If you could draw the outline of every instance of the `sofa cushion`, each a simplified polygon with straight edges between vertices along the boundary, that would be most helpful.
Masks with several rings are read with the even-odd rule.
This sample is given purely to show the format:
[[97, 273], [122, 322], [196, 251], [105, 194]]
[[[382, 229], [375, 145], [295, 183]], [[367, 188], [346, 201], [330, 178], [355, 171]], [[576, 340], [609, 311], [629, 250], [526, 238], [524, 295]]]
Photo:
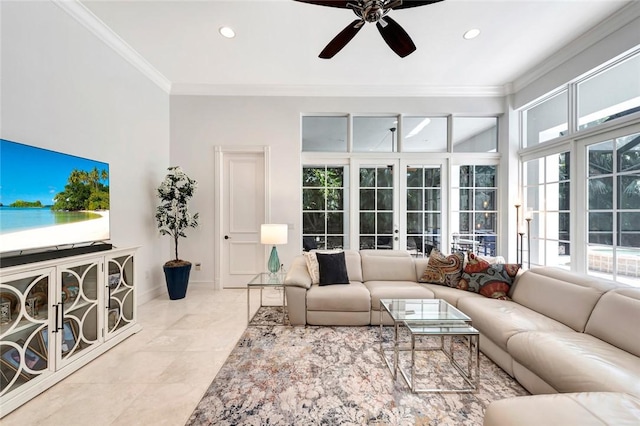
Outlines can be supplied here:
[[303, 288], [308, 289], [312, 285], [312, 281], [304, 256], [298, 256], [294, 258], [285, 278], [285, 286], [294, 286]]
[[434, 293], [425, 287], [415, 282], [405, 281], [368, 281], [364, 283], [371, 296], [371, 309], [377, 311], [380, 309], [380, 299], [404, 299], [434, 299]]
[[585, 332], [640, 357], [640, 288], [621, 288], [605, 293], [597, 303], [588, 321]]
[[573, 331], [569, 327], [517, 303], [510, 301], [491, 299], [483, 297], [479, 298], [464, 297], [459, 299], [457, 308], [473, 319], [473, 327], [478, 329], [483, 335], [491, 340], [503, 350], [507, 351], [507, 341], [514, 335], [525, 331], [536, 330], [563, 331]]
[[347, 272], [349, 277], [351, 281], [363, 282], [362, 266], [362, 262], [360, 252], [356, 250], [344, 250], [345, 256], [345, 260], [347, 268]]
[[519, 275], [512, 287], [510, 296], [514, 301], [539, 313], [562, 323], [579, 332], [584, 331], [588, 319], [596, 303], [605, 291], [615, 287], [615, 284], [585, 275], [550, 267], [540, 267], [525, 271]]
[[496, 299], [509, 300], [508, 295], [512, 284], [520, 268], [519, 264], [491, 264], [487, 261], [477, 257], [472, 253], [470, 253], [468, 262], [465, 266], [460, 280], [456, 288], [463, 290], [471, 291], [487, 297]]
[[445, 285], [451, 287], [457, 287], [459, 281], [461, 277], [464, 260], [464, 253], [459, 252], [446, 256], [436, 249], [433, 249], [429, 257], [428, 264], [418, 282]]
[[590, 426], [617, 425], [636, 425], [640, 423], [640, 399], [623, 393], [607, 392], [585, 392], [581, 393], [572, 393], [515, 397], [498, 400], [493, 402], [487, 407], [482, 426], [509, 426], [570, 425]]
[[[407, 251], [399, 250], [361, 250], [362, 268], [363, 282], [370, 281], [417, 281], [413, 259]], [[352, 280], [356, 278], [350, 276]]]
[[362, 283], [353, 281], [348, 285], [342, 285], [326, 286], [312, 285], [307, 292], [306, 300], [307, 306], [307, 311], [328, 311], [351, 312], [370, 312], [370, 295], [368, 290]]
[[573, 332], [533, 331], [514, 335], [508, 340], [507, 347], [514, 360], [535, 374], [559, 392], [613, 391], [630, 393], [640, 397], [640, 361], [637, 356], [622, 350], [591, 335]]
[[319, 269], [319, 285], [345, 284], [349, 284], [349, 279], [346, 266], [344, 252], [330, 254], [326, 253], [316, 253]]

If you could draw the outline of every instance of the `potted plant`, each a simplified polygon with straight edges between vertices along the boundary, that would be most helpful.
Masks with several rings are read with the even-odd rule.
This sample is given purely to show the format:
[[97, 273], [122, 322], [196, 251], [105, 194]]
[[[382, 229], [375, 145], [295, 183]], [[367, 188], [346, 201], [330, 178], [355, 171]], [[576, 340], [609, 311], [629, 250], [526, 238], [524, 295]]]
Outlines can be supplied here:
[[180, 259], [178, 253], [178, 243], [180, 237], [186, 237], [185, 230], [190, 227], [195, 229], [198, 225], [198, 213], [191, 215], [188, 210], [188, 201], [193, 195], [197, 186], [197, 182], [187, 176], [179, 166], [168, 168], [168, 173], [162, 183], [157, 189], [157, 195], [160, 200], [160, 204], [157, 208], [155, 217], [159, 231], [163, 235], [169, 235], [174, 239], [175, 258], [165, 263], [163, 267], [169, 296], [171, 300], [181, 299], [185, 297], [187, 289], [191, 267], [191, 263]]

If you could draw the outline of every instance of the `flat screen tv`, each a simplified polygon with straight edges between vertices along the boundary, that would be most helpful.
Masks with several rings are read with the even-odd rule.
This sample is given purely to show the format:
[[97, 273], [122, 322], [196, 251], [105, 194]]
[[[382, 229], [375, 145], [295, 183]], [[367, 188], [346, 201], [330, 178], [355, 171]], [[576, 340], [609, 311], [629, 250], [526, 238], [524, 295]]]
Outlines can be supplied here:
[[110, 228], [109, 213], [109, 167], [107, 163], [0, 139], [0, 257], [3, 267], [83, 252], [109, 249]]

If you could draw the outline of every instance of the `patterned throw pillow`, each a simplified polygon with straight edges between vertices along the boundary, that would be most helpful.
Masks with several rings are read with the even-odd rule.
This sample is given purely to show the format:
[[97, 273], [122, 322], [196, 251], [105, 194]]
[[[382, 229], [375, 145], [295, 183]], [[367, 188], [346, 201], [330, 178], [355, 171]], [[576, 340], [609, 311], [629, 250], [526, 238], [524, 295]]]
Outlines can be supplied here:
[[503, 300], [510, 300], [508, 293], [513, 282], [520, 268], [519, 264], [491, 264], [485, 260], [481, 259], [475, 255], [470, 253], [468, 261], [461, 278], [458, 283], [457, 288], [478, 293], [486, 297]]
[[464, 253], [459, 252], [446, 256], [436, 249], [433, 249], [430, 254], [427, 266], [420, 279], [419, 282], [438, 284], [456, 288], [462, 273], [464, 258]]

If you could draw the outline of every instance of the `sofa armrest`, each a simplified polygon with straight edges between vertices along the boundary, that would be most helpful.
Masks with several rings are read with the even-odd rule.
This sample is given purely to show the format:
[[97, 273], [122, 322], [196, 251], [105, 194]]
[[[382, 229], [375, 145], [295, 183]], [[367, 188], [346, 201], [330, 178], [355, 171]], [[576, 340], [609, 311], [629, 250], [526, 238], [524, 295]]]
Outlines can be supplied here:
[[309, 274], [308, 270], [304, 256], [297, 256], [293, 261], [291, 266], [285, 278], [284, 282], [285, 286], [294, 286], [301, 287], [307, 289], [311, 288], [312, 280]]

